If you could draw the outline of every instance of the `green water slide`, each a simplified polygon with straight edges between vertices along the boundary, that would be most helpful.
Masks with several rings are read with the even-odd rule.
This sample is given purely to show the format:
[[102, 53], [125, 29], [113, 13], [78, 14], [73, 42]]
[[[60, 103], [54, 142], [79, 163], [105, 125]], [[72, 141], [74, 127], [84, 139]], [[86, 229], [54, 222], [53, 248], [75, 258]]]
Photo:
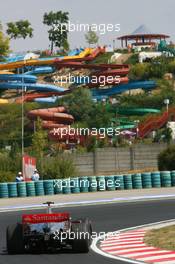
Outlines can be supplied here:
[[175, 49], [173, 47], [169, 47], [167, 44], [165, 40], [161, 40], [158, 46], [158, 50], [161, 52], [163, 52], [163, 51], [171, 53], [174, 57], [175, 55]]
[[133, 116], [140, 116], [148, 114], [156, 114], [162, 112], [158, 109], [148, 108], [121, 108], [123, 107], [119, 108], [116, 111], [116, 113], [120, 115]]
[[[115, 109], [116, 114], [123, 116], [142, 116], [148, 114], [156, 114], [161, 112], [160, 110], [151, 108], [128, 108], [120, 107]], [[128, 120], [128, 118], [126, 117], [120, 117], [116, 118], [112, 118], [111, 121], [112, 122], [114, 123], [116, 128], [121, 129], [132, 129], [137, 127], [137, 122], [135, 121]], [[113, 109], [114, 111], [114, 108]]]

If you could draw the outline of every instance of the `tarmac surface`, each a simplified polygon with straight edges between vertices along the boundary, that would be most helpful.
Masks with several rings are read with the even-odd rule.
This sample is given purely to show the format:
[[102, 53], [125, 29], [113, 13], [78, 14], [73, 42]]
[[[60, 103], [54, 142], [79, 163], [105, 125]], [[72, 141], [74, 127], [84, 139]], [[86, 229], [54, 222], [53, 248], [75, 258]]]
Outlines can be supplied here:
[[[93, 231], [100, 232], [107, 232], [119, 230], [125, 228], [171, 219], [175, 218], [175, 197], [170, 199], [145, 201], [122, 202], [102, 204], [98, 204], [83, 206], [70, 207], [55, 209], [55, 211], [69, 211], [73, 218], [86, 217], [91, 218], [93, 226]], [[7, 225], [20, 221], [22, 212], [18, 211], [13, 212], [0, 212], [0, 264], [15, 264], [20, 263], [31, 264], [36, 264], [40, 263], [45, 264], [54, 264], [61, 263], [65, 264], [69, 263], [74, 264], [74, 263], [79, 264], [79, 263], [88, 264], [92, 263], [97, 264], [97, 263], [102, 264], [114, 263], [121, 264], [124, 262], [107, 258], [96, 253], [91, 250], [88, 254], [74, 254], [70, 252], [64, 252], [56, 254], [38, 254], [12, 255], [8, 255], [6, 251], [6, 242], [5, 233]], [[43, 210], [33, 210], [24, 212], [35, 213], [43, 212]], [[114, 196], [114, 192], [108, 192], [108, 194], [104, 193], [103, 194]], [[120, 196], [124, 196], [124, 192], [120, 192]], [[71, 199], [67, 195], [64, 199]], [[52, 196], [52, 200], [56, 199], [56, 197]], [[168, 189], [162, 189], [162, 190], [167, 192]], [[89, 198], [86, 193], [86, 199]], [[58, 196], [59, 202], [60, 200], [60, 196]], [[1, 200], [0, 202], [0, 206], [2, 206]], [[133, 195], [136, 194], [134, 190]], [[49, 200], [45, 198], [44, 201]], [[171, 188], [173, 194], [173, 188]], [[96, 196], [92, 198], [97, 198]]]

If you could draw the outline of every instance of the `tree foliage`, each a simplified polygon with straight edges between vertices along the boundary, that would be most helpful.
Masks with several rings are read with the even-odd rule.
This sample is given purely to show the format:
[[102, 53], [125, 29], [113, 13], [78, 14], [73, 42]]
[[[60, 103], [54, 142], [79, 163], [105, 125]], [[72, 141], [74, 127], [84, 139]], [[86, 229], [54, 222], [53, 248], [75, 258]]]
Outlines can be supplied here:
[[92, 31], [91, 27], [87, 33], [86, 35], [85, 33], [85, 38], [87, 43], [90, 45], [97, 44], [99, 39], [99, 38], [95, 31]]
[[[1, 105], [0, 112], [0, 132], [1, 130], [0, 137], [0, 148], [2, 148], [6, 146], [7, 145], [14, 146], [12, 145], [16, 144], [21, 147], [21, 140], [22, 120], [22, 112], [21, 105], [17, 104], [7, 104], [5, 105]], [[29, 122], [26, 116], [26, 113], [34, 107], [38, 105], [35, 103], [24, 104], [24, 127], [28, 127], [27, 126]], [[25, 145], [29, 143], [26, 142], [30, 142], [31, 132], [27, 129], [25, 129], [24, 137]]]
[[47, 141], [47, 132], [42, 129], [42, 123], [41, 119], [38, 118], [35, 124], [35, 131], [33, 135], [32, 142], [32, 146], [33, 152], [39, 160], [39, 162], [40, 162], [44, 155], [44, 150], [46, 147], [48, 142]]
[[9, 51], [9, 38], [5, 36], [2, 30], [2, 26], [0, 23], [0, 56], [7, 55]]
[[93, 103], [91, 93], [88, 89], [83, 88], [80, 88], [76, 89], [69, 95], [63, 99], [63, 104], [68, 107], [69, 111], [74, 117], [76, 121], [83, 121], [83, 122], [88, 120], [91, 112], [92, 111]]
[[46, 13], [44, 15], [43, 20], [43, 24], [47, 25], [49, 28], [48, 32], [49, 36], [49, 39], [51, 43], [51, 53], [53, 50], [54, 46], [58, 47], [62, 47], [66, 49], [70, 48], [69, 47], [68, 40], [68, 30], [66, 25], [67, 25], [69, 19], [68, 15], [70, 14], [67, 12], [61, 12], [63, 11], [54, 12], [50, 11], [52, 12]]
[[31, 27], [31, 23], [27, 20], [18, 20], [20, 21], [12, 22], [7, 23], [7, 28], [8, 26], [6, 33], [7, 31], [7, 33], [10, 37], [12, 39], [22, 38], [25, 39], [28, 37], [33, 37], [33, 28]]
[[54, 179], [63, 178], [76, 177], [77, 175], [77, 171], [75, 166], [73, 162], [73, 160], [69, 154], [60, 154], [56, 157], [50, 157], [46, 159], [45, 157], [43, 164], [43, 178], [46, 179]]
[[170, 105], [175, 105], [175, 94], [171, 83], [165, 80], [159, 80], [161, 81], [157, 81], [157, 83], [159, 88], [159, 92], [155, 94], [153, 93], [146, 93], [134, 95], [124, 95], [121, 97], [120, 98], [120, 106], [125, 107], [142, 107], [149, 108], [147, 107], [160, 109], [164, 107], [165, 107], [164, 101], [167, 97], [170, 101]]
[[158, 159], [158, 164], [159, 170], [175, 170], [175, 146], [173, 145], [171, 146], [170, 146], [159, 154]]

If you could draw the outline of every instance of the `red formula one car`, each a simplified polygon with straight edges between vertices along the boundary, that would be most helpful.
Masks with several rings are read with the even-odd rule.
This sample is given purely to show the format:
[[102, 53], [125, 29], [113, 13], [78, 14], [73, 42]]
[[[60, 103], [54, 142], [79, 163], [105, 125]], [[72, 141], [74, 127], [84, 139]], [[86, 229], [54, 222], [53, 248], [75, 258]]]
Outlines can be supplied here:
[[47, 202], [47, 213], [43, 214], [26, 214], [22, 215], [22, 222], [7, 227], [6, 235], [7, 243], [7, 250], [9, 254], [20, 254], [26, 252], [42, 252], [65, 249], [65, 248], [74, 250], [72, 252], [83, 253], [88, 253], [91, 243], [92, 233], [92, 229], [91, 222], [87, 219], [79, 219], [75, 221], [71, 220], [70, 214], [66, 212], [64, 213], [52, 213], [51, 202]]

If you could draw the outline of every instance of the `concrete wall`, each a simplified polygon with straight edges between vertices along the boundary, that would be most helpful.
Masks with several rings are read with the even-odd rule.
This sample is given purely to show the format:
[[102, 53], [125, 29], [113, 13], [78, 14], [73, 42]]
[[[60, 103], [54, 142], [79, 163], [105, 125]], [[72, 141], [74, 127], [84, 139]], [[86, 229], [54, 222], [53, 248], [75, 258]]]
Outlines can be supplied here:
[[117, 173], [132, 170], [153, 168], [157, 168], [157, 156], [162, 150], [166, 148], [166, 144], [162, 144], [154, 143], [155, 144], [145, 145], [141, 144], [135, 145], [131, 147], [107, 148], [97, 149], [94, 153], [79, 154], [74, 154], [73, 159], [74, 157], [74, 162], [78, 170], [80, 175], [91, 175]]

